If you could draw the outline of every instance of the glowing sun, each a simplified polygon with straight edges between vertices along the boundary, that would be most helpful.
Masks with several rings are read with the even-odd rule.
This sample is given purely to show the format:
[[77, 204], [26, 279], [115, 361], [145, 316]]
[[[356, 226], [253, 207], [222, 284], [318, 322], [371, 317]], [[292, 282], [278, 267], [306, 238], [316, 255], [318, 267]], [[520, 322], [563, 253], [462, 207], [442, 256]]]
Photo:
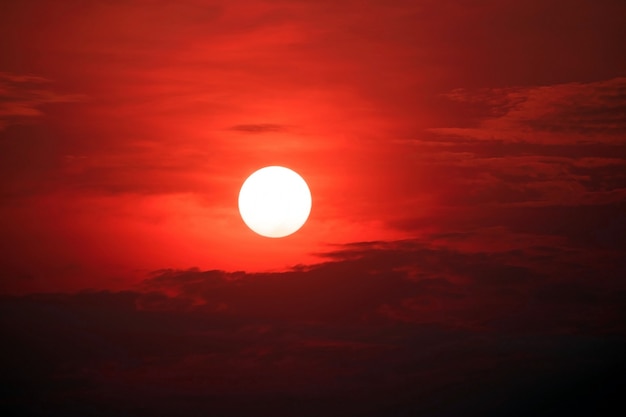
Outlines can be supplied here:
[[248, 177], [242, 185], [239, 195], [238, 203], [241, 216], [246, 225], [257, 234], [267, 237], [276, 238], [284, 237], [292, 234], [301, 228], [307, 220], [311, 210], [312, 199], [308, 185], [300, 175], [290, 169], [279, 166], [269, 166], [258, 170]]

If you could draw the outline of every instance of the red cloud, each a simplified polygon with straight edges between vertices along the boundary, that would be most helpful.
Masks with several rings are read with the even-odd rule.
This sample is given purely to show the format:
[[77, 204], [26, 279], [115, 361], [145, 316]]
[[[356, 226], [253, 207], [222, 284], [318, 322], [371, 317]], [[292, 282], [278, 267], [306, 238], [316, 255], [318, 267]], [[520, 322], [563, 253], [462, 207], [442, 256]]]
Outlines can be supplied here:
[[588, 83], [570, 83], [531, 87], [484, 89], [475, 91], [463, 89], [455, 90], [446, 96], [452, 100], [470, 105], [486, 106], [489, 112], [479, 123], [479, 127], [450, 127], [429, 129], [433, 132], [442, 135], [453, 135], [484, 140], [498, 140], [520, 142], [534, 142], [546, 144], [557, 143], [604, 143], [623, 144], [626, 131], [626, 122], [624, 116], [626, 105], [626, 78], [619, 77], [610, 80]]
[[62, 94], [54, 91], [50, 86], [51, 81], [42, 77], [26, 75], [20, 75], [0, 72], [0, 130], [11, 124], [19, 123], [40, 117], [44, 114], [41, 108], [49, 104], [78, 102], [84, 100], [84, 96], [73, 94]]

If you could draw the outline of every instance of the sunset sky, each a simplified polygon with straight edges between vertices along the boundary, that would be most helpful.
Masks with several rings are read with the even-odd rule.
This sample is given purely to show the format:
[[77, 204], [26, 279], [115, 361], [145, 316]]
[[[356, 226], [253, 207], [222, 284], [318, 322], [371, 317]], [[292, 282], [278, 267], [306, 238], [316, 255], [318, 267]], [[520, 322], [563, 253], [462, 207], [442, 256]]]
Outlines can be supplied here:
[[[626, 3], [622, 0], [358, 0], [18, 0], [0, 2], [0, 249], [1, 415], [58, 416], [305, 416], [605, 416], [610, 405], [625, 408], [626, 337]], [[309, 220], [297, 233], [277, 240], [256, 235], [243, 223], [236, 204], [241, 184], [253, 171], [268, 165], [286, 166], [301, 174], [310, 187], [313, 203]]]

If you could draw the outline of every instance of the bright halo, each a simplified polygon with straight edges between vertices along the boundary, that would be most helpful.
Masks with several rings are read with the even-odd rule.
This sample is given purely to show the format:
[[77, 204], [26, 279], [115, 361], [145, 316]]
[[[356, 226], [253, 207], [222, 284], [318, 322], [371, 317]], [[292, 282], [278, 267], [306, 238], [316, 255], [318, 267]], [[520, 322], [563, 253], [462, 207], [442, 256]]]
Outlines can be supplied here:
[[241, 187], [238, 201], [239, 209], [242, 219], [249, 228], [258, 234], [266, 237], [275, 238], [285, 237], [292, 234], [301, 228], [307, 220], [310, 213], [312, 201], [311, 195], [308, 185], [301, 176], [292, 170], [279, 166], [269, 166], [258, 170], [248, 177]]

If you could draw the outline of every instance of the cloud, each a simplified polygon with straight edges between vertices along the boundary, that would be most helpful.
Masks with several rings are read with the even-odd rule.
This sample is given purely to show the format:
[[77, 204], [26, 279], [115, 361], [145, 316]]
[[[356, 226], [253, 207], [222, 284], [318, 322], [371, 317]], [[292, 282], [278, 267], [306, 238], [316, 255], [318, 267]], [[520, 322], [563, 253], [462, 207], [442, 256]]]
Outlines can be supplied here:
[[[552, 277], [550, 270], [558, 264], [569, 279], [581, 284], [570, 286], [569, 291], [579, 294], [591, 294], [606, 300], [607, 311], [617, 307], [608, 292], [589, 283], [584, 261], [573, 266], [571, 255], [574, 249], [567, 246], [549, 248], [542, 245], [538, 236], [534, 241], [530, 239], [517, 248], [497, 251], [457, 251], [454, 244], [444, 247], [438, 243], [433, 247], [421, 241], [407, 241], [351, 245], [323, 254], [330, 261], [280, 273], [256, 273], [190, 270], [186, 271], [163, 270], [143, 283], [143, 288], [150, 291], [164, 292], [180, 300], [187, 300], [185, 308], [193, 308], [231, 318], [273, 321], [288, 319], [292, 323], [324, 322], [329, 320], [339, 323], [366, 323], [386, 319], [461, 328], [489, 328], [496, 319], [500, 321], [519, 314], [519, 308], [535, 299], [535, 307], [529, 315], [541, 314], [542, 304], [537, 295], [564, 284], [560, 279]], [[579, 321], [580, 329], [588, 329], [592, 322], [575, 312], [582, 307], [574, 302], [565, 299], [564, 311], [571, 307], [571, 320]], [[618, 275], [621, 267], [607, 256], [605, 272], [609, 276]], [[543, 323], [551, 328], [560, 322], [547, 320]], [[593, 322], [598, 330], [610, 323]]]
[[[590, 378], [605, 391], [619, 381], [623, 365], [619, 339], [624, 332], [623, 291], [610, 290], [584, 262], [570, 257], [566, 249], [534, 247], [500, 252], [465, 253], [449, 249], [429, 247], [425, 242], [410, 240], [393, 242], [366, 242], [341, 246], [326, 254], [328, 261], [280, 273], [256, 273], [194, 270], [157, 270], [133, 291], [30, 295], [0, 298], [0, 326], [7, 342], [3, 345], [2, 405], [35, 416], [44, 406], [48, 415], [83, 415], [92, 408], [110, 414], [130, 412], [137, 416], [182, 414], [249, 415], [256, 409], [275, 416], [334, 414], [339, 407], [346, 416], [369, 416], [414, 413], [427, 416], [456, 415], [469, 408], [488, 416], [519, 408], [517, 396], [528, 392], [523, 401], [531, 414], [541, 407], [531, 404], [549, 393], [556, 406], [569, 409], [573, 399], [571, 381], [585, 385]], [[593, 389], [574, 396], [585, 404], [600, 401]], [[553, 265], [562, 275], [544, 272]], [[607, 394], [605, 403], [619, 398]], [[493, 395], [505, 399], [495, 405]]]
[[230, 130], [254, 134], [261, 133], [279, 132], [284, 131], [288, 128], [286, 126], [278, 124], [264, 123], [259, 124], [240, 124], [232, 126]]
[[487, 114], [478, 122], [478, 126], [433, 128], [429, 130], [442, 135], [450, 135], [485, 140], [497, 139], [506, 141], [547, 143], [606, 143], [623, 144], [626, 131], [626, 78], [620, 77], [603, 81], [584, 83], [569, 83], [528, 87], [492, 88], [475, 90], [457, 89], [446, 95], [450, 100], [472, 106], [486, 106]]
[[58, 93], [50, 88], [51, 81], [41, 77], [26, 75], [22, 75], [0, 72], [0, 131], [11, 124], [23, 123], [28, 120], [32, 120], [43, 116], [43, 106], [50, 104], [76, 102], [84, 100], [84, 96], [73, 94], [64, 94]]

